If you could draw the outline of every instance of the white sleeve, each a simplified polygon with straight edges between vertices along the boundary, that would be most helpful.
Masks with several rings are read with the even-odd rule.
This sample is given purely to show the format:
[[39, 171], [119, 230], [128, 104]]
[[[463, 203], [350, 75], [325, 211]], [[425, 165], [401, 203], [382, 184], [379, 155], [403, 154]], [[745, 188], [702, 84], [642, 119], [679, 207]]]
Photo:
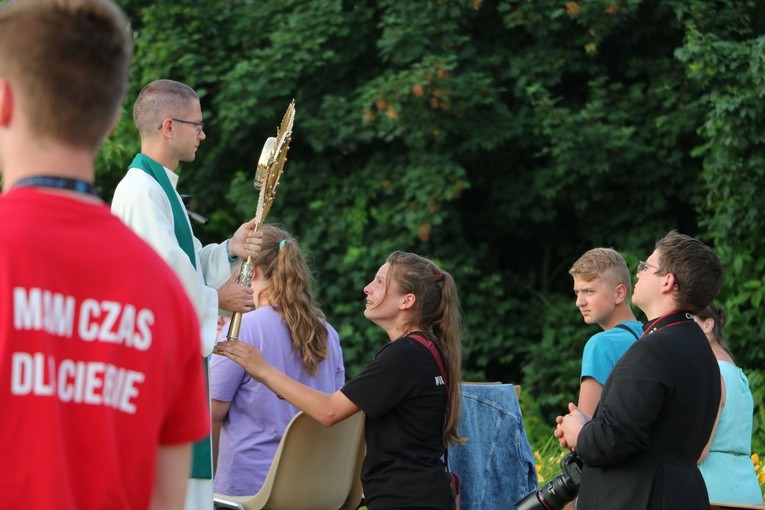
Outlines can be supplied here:
[[212, 243], [202, 247], [200, 242], [195, 236], [194, 243], [197, 256], [198, 270], [203, 278], [206, 293], [204, 315], [202, 321], [203, 348], [206, 355], [212, 352], [217, 336], [217, 318], [219, 314], [217, 290], [230, 278], [239, 262], [229, 263], [225, 242], [220, 244]]
[[[115, 190], [111, 208], [112, 212], [151, 246], [169, 264], [181, 281], [197, 311], [201, 327], [200, 335], [203, 355], [208, 355], [212, 350], [216, 339], [218, 307], [217, 289], [231, 274], [231, 266], [228, 262], [225, 245], [213, 245], [203, 248], [198, 240], [194, 237], [194, 245], [197, 255], [199, 269], [196, 269], [178, 243], [175, 235], [172, 208], [168, 198], [157, 181], [141, 170], [133, 168], [129, 170]], [[206, 278], [206, 274], [210, 274], [210, 282]], [[228, 269], [228, 276], [223, 276]]]

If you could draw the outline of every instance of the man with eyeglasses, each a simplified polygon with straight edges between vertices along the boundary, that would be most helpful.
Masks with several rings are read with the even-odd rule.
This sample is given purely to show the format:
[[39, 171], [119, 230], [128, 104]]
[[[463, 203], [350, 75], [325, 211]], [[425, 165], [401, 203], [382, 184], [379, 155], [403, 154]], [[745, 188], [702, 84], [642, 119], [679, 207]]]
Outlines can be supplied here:
[[[193, 162], [200, 143], [206, 138], [200, 100], [196, 92], [189, 86], [173, 80], [161, 79], [150, 83], [143, 88], [134, 104], [133, 118], [141, 138], [141, 150], [116, 188], [111, 205], [112, 211], [158, 252], [176, 272], [196, 307], [201, 325], [201, 355], [206, 358], [212, 351], [216, 337], [218, 310], [243, 313], [255, 309], [252, 288], [237, 283], [239, 260], [257, 252], [259, 238], [247, 238], [256, 223], [254, 219], [241, 225], [231, 238], [219, 244], [212, 243], [205, 246], [194, 236], [184, 203], [176, 190], [180, 162]], [[186, 507], [209, 510], [212, 506], [212, 465], [210, 438], [195, 445], [193, 462]]]
[[577, 452], [584, 465], [578, 499], [578, 507], [590, 510], [624, 508], [705, 510], [710, 507], [706, 487], [697, 466], [697, 461], [708, 444], [720, 407], [720, 374], [715, 357], [702, 331], [693, 320], [693, 315], [714, 300], [722, 285], [723, 271], [721, 262], [710, 248], [694, 238], [672, 231], [656, 243], [655, 249], [645, 262], [640, 262], [632, 302], [645, 313], [648, 319], [643, 335], [618, 361], [607, 381], [595, 412], [591, 418], [570, 402], [568, 415], [557, 417], [555, 434], [562, 446]]

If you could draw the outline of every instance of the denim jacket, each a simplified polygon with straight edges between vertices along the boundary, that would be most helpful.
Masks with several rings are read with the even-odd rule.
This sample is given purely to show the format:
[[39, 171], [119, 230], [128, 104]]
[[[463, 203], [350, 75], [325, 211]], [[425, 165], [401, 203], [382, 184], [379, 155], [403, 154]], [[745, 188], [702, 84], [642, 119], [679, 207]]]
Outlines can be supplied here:
[[533, 455], [525, 431], [515, 389], [512, 384], [474, 384], [464, 383], [461, 388], [461, 409], [457, 432], [468, 441], [462, 445], [450, 445], [448, 452], [449, 468], [461, 477], [461, 510], [514, 509], [516, 503], [529, 493], [538, 489], [538, 479]]

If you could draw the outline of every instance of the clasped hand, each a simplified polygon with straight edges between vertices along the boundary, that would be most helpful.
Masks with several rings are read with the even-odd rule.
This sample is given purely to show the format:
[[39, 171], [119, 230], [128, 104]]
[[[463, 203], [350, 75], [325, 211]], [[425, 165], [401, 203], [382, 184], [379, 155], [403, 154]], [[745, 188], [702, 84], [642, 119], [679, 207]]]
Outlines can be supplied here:
[[572, 451], [576, 450], [578, 436], [582, 428], [587, 422], [591, 420], [591, 417], [580, 411], [576, 405], [570, 402], [568, 406], [569, 412], [566, 416], [557, 416], [556, 421], [557, 425], [553, 435], [558, 439], [561, 446]]

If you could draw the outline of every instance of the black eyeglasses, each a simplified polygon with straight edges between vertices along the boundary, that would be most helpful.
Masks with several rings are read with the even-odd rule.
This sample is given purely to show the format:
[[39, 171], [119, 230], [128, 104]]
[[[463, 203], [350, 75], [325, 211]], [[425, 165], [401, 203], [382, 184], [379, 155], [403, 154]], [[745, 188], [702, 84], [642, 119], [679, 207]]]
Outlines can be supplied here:
[[658, 267], [654, 265], [649, 264], [641, 260], [638, 264], [637, 269], [637, 273], [641, 273], [649, 268], [655, 269], [657, 273], [658, 272], [662, 272], [661, 268]]
[[[192, 125], [196, 127], [197, 134], [201, 134], [204, 128], [204, 121], [190, 121], [171, 117], [170, 119], [176, 122]], [[158, 130], [162, 128], [162, 124], [159, 125]]]

